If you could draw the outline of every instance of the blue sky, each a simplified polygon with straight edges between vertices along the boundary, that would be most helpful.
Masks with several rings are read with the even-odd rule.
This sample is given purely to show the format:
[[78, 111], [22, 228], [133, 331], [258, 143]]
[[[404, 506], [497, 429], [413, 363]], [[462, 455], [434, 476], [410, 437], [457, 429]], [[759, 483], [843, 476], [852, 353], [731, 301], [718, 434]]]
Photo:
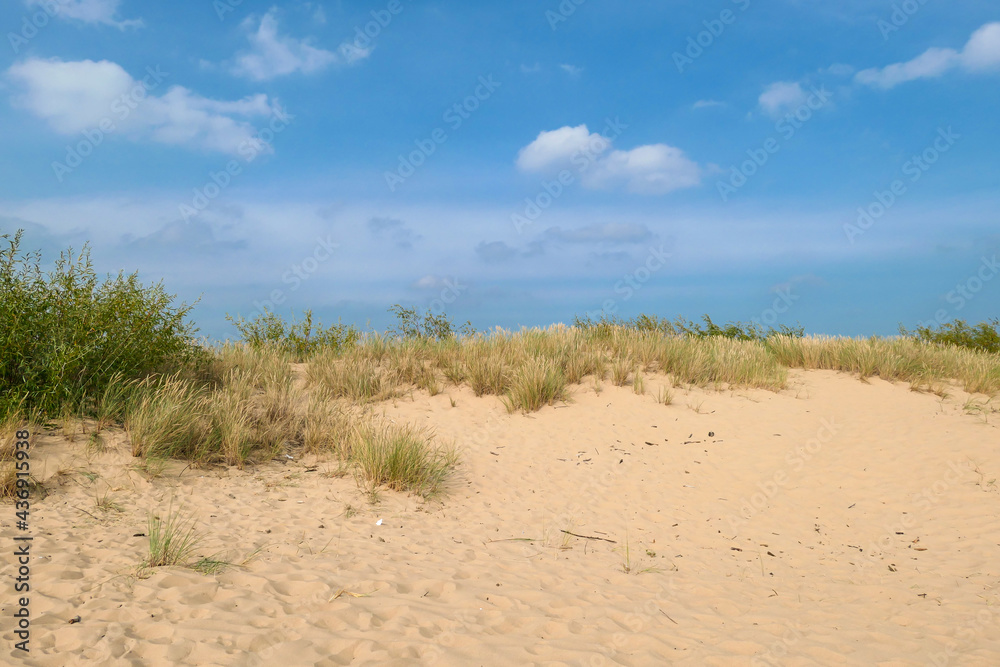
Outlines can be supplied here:
[[88, 241], [101, 272], [135, 271], [197, 305], [194, 316], [203, 333], [218, 338], [234, 335], [225, 313], [251, 316], [265, 305], [286, 316], [310, 307], [323, 320], [385, 328], [394, 302], [440, 311], [481, 328], [545, 325], [589, 313], [629, 317], [639, 313], [804, 325], [809, 332], [853, 335], [894, 333], [898, 325], [1000, 316], [1000, 113], [1000, 10], [993, 1], [796, 0], [469, 2], [271, 2], [212, 0], [142, 3], [131, 0], [11, 0], [0, 7], [0, 144], [0, 231], [26, 230], [26, 247], [51, 254]]

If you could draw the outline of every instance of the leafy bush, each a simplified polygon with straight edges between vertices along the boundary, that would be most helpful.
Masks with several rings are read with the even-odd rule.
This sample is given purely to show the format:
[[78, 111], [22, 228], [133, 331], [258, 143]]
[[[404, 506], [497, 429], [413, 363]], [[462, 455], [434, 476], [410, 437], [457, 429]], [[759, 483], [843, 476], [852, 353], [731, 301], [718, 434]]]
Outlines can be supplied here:
[[461, 328], [456, 328], [450, 319], [443, 313], [436, 315], [427, 310], [421, 319], [419, 311], [415, 308], [405, 308], [398, 303], [388, 309], [396, 316], [398, 321], [396, 327], [389, 330], [390, 335], [399, 336], [405, 339], [419, 339], [444, 341], [455, 340], [460, 336], [467, 337], [475, 334], [475, 330], [468, 320]]
[[293, 319], [291, 323], [286, 323], [283, 318], [266, 310], [249, 322], [240, 316], [234, 318], [227, 314], [227, 319], [238, 329], [244, 341], [257, 350], [266, 347], [276, 347], [292, 354], [296, 361], [301, 361], [319, 350], [330, 350], [339, 353], [354, 346], [360, 338], [360, 332], [352, 325], [345, 325], [339, 322], [326, 328], [317, 322], [314, 330], [311, 310], [304, 311], [304, 318], [301, 322]]
[[36, 410], [45, 415], [58, 414], [67, 404], [74, 410], [89, 410], [111, 381], [139, 378], [160, 370], [204, 358], [204, 350], [195, 343], [193, 324], [185, 320], [193, 305], [173, 305], [174, 296], [166, 293], [161, 283], [145, 286], [140, 283], [137, 274], [109, 276], [101, 283], [94, 272], [87, 244], [76, 257], [71, 250], [63, 251], [50, 274], [40, 270], [40, 254], [21, 252], [22, 230], [13, 235], [0, 235], [8, 246], [0, 251], [0, 413], [18, 403], [26, 411]]
[[908, 331], [901, 324], [899, 331], [902, 336], [926, 342], [962, 347], [987, 352], [1000, 353], [1000, 319], [995, 318], [980, 323], [974, 326], [969, 326], [966, 321], [962, 320], [941, 324], [939, 328], [935, 329], [929, 326], [919, 326], [913, 331]]

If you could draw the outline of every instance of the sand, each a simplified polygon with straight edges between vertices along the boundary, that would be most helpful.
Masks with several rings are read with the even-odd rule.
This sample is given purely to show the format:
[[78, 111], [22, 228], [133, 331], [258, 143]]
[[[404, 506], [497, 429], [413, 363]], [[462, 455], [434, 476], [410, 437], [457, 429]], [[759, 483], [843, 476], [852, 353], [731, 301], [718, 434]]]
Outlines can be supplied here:
[[[110, 452], [87, 457], [83, 435], [70, 442], [58, 430], [36, 439], [33, 467], [50, 492], [33, 505], [31, 654], [13, 651], [10, 548], [0, 564], [5, 588], [2, 662], [35, 665], [664, 665], [998, 665], [1000, 655], [1000, 414], [971, 414], [962, 408], [969, 397], [956, 388], [944, 399], [897, 384], [822, 371], [792, 371], [790, 388], [782, 392], [676, 390], [672, 406], [655, 402], [661, 379], [648, 377], [646, 396], [606, 384], [598, 395], [590, 383], [572, 388], [572, 400], [529, 415], [508, 415], [496, 397], [475, 398], [466, 387], [432, 397], [420, 392], [380, 407], [391, 419], [432, 427], [438, 440], [458, 444], [462, 461], [443, 495], [429, 502], [387, 490], [373, 506], [351, 477], [335, 477], [336, 463], [294, 458], [246, 470], [173, 466], [155, 480], [134, 469], [123, 434], [109, 436]], [[147, 550], [146, 517], [173, 505], [206, 536], [197, 554], [247, 562], [210, 576], [182, 567], [157, 567], [144, 579], [134, 575]], [[14, 509], [6, 505], [0, 523], [4, 544], [12, 545]], [[107, 492], [122, 511], [97, 509], [95, 499]]]

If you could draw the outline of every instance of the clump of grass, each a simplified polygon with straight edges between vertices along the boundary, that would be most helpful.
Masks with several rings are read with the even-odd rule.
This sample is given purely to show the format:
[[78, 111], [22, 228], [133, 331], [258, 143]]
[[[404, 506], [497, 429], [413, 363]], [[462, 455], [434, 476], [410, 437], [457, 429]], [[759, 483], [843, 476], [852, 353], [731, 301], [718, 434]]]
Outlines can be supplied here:
[[17, 482], [15, 460], [17, 430], [22, 427], [22, 423], [20, 409], [12, 406], [5, 412], [0, 414], [0, 499], [9, 500], [16, 497], [17, 489]]
[[306, 450], [313, 454], [331, 453], [344, 462], [350, 458], [353, 439], [352, 421], [358, 419], [341, 405], [329, 402], [322, 396], [314, 395], [309, 398], [306, 417], [303, 428], [303, 444]]
[[107, 446], [103, 437], [99, 431], [92, 431], [88, 438], [87, 447], [88, 452], [100, 454], [107, 451]]
[[176, 458], [188, 458], [203, 461], [214, 443], [210, 443], [211, 417], [211, 405], [207, 391], [175, 375], [144, 381], [140, 386], [138, 393], [125, 420], [125, 428], [131, 440], [133, 456], [157, 459]]
[[222, 456], [227, 464], [241, 466], [249, 457], [255, 443], [251, 413], [251, 396], [253, 389], [248, 376], [234, 369], [228, 376], [225, 385], [219, 390], [215, 392], [209, 404], [212, 420], [215, 426], [218, 443]]
[[122, 506], [111, 498], [110, 493], [110, 489], [103, 494], [95, 497], [95, 507], [100, 510], [106, 512], [112, 511], [120, 513], [124, 511]]
[[497, 337], [476, 340], [464, 346], [462, 350], [466, 376], [471, 387], [476, 396], [482, 396], [486, 394], [502, 395], [510, 386], [510, 370], [516, 358], [506, 341]]
[[509, 413], [519, 410], [526, 412], [534, 412], [545, 406], [566, 398], [567, 390], [566, 380], [561, 370], [550, 360], [542, 358], [535, 358], [521, 365], [515, 372], [506, 395], [502, 399]]
[[397, 491], [408, 491], [424, 497], [434, 495], [458, 460], [453, 450], [432, 446], [426, 433], [412, 426], [398, 426], [383, 422], [370, 422], [358, 428], [356, 440], [352, 449], [352, 461], [357, 465], [359, 480], [370, 490], [382, 485]]
[[385, 369], [376, 361], [361, 355], [348, 355], [342, 358], [329, 352], [313, 357], [307, 372], [307, 378], [311, 385], [321, 387], [329, 391], [333, 397], [346, 398], [360, 402], [369, 402], [383, 400], [399, 394], [396, 384]]
[[669, 388], [661, 386], [657, 394], [657, 402], [663, 405], [668, 405], [672, 404], [673, 400], [673, 395]]
[[435, 396], [440, 393], [442, 388], [437, 376], [431, 368], [424, 367], [420, 375], [418, 376], [416, 384], [422, 389], [426, 390], [430, 396]]
[[222, 573], [229, 567], [233, 565], [233, 563], [212, 556], [201, 558], [192, 565], [192, 569], [206, 575], [213, 575]]
[[[145, 381], [140, 384], [124, 420], [125, 429], [131, 440], [133, 456], [144, 457], [148, 460], [184, 459], [203, 464], [215, 461], [242, 467], [251, 459], [271, 459], [289, 447], [303, 445], [305, 440], [307, 411], [303, 403], [301, 390], [294, 388], [287, 375], [271, 382], [234, 367], [224, 377], [221, 384], [214, 388], [174, 375]], [[329, 421], [313, 427], [309, 435], [313, 445], [321, 435], [317, 429]]]
[[611, 365], [611, 376], [613, 384], [617, 386], [622, 387], [628, 384], [629, 377], [634, 367], [634, 363], [631, 358], [627, 357], [616, 358]]
[[768, 341], [766, 345], [779, 363], [791, 367], [837, 370], [855, 373], [864, 378], [875, 376], [891, 381], [896, 380], [924, 386], [949, 379], [957, 380], [970, 393], [996, 394], [1000, 389], [1000, 355], [985, 352], [956, 345], [944, 345], [912, 338], [837, 338], [814, 336], [796, 339], [777, 336]]
[[643, 395], [645, 392], [645, 384], [643, 376], [639, 372], [635, 372], [633, 379], [633, 390], [635, 394], [639, 395]]
[[181, 519], [178, 513], [174, 513], [171, 506], [165, 520], [154, 514], [150, 514], [148, 521], [149, 554], [144, 564], [149, 567], [154, 567], [186, 564], [190, 559], [201, 538], [195, 531], [194, 520], [186, 521]]

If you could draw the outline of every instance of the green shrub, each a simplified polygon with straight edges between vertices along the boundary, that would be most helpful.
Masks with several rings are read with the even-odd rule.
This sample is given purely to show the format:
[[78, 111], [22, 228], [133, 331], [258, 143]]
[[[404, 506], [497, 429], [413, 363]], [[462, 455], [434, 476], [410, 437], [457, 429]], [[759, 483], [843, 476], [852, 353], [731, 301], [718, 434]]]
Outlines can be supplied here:
[[87, 244], [75, 257], [71, 249], [62, 253], [53, 270], [46, 274], [40, 269], [41, 254], [21, 252], [22, 230], [13, 236], [0, 235], [8, 246], [0, 251], [0, 413], [9, 405], [20, 404], [24, 410], [56, 415], [68, 404], [75, 411], [89, 411], [110, 383], [145, 377], [150, 373], [204, 359], [204, 351], [194, 340], [195, 327], [185, 319], [193, 305], [173, 305], [174, 296], [166, 293], [161, 283], [143, 286], [135, 273], [125, 276], [123, 271], [100, 282], [93, 268]]
[[1000, 353], [1000, 319], [995, 318], [970, 327], [964, 319], [942, 324], [936, 329], [929, 326], [919, 326], [913, 331], [908, 331], [901, 324], [899, 330], [902, 336], [931, 343], [956, 346], [986, 352]]
[[417, 308], [405, 308], [398, 303], [388, 309], [397, 317], [397, 326], [389, 330], [388, 334], [408, 339], [422, 339], [443, 341], [454, 340], [460, 336], [467, 337], [475, 334], [475, 330], [469, 321], [457, 329], [449, 317], [443, 313], [436, 315], [427, 310], [422, 318]]
[[320, 350], [331, 350], [338, 353], [353, 347], [360, 338], [360, 332], [352, 325], [345, 325], [339, 322], [326, 328], [319, 323], [313, 328], [312, 310], [305, 310], [303, 321], [296, 321], [293, 316], [292, 323], [286, 323], [283, 318], [266, 310], [249, 322], [240, 316], [234, 318], [228, 314], [226, 318], [236, 327], [242, 336], [242, 340], [254, 348], [274, 347], [288, 352], [293, 356], [295, 361], [303, 361], [314, 353]]

